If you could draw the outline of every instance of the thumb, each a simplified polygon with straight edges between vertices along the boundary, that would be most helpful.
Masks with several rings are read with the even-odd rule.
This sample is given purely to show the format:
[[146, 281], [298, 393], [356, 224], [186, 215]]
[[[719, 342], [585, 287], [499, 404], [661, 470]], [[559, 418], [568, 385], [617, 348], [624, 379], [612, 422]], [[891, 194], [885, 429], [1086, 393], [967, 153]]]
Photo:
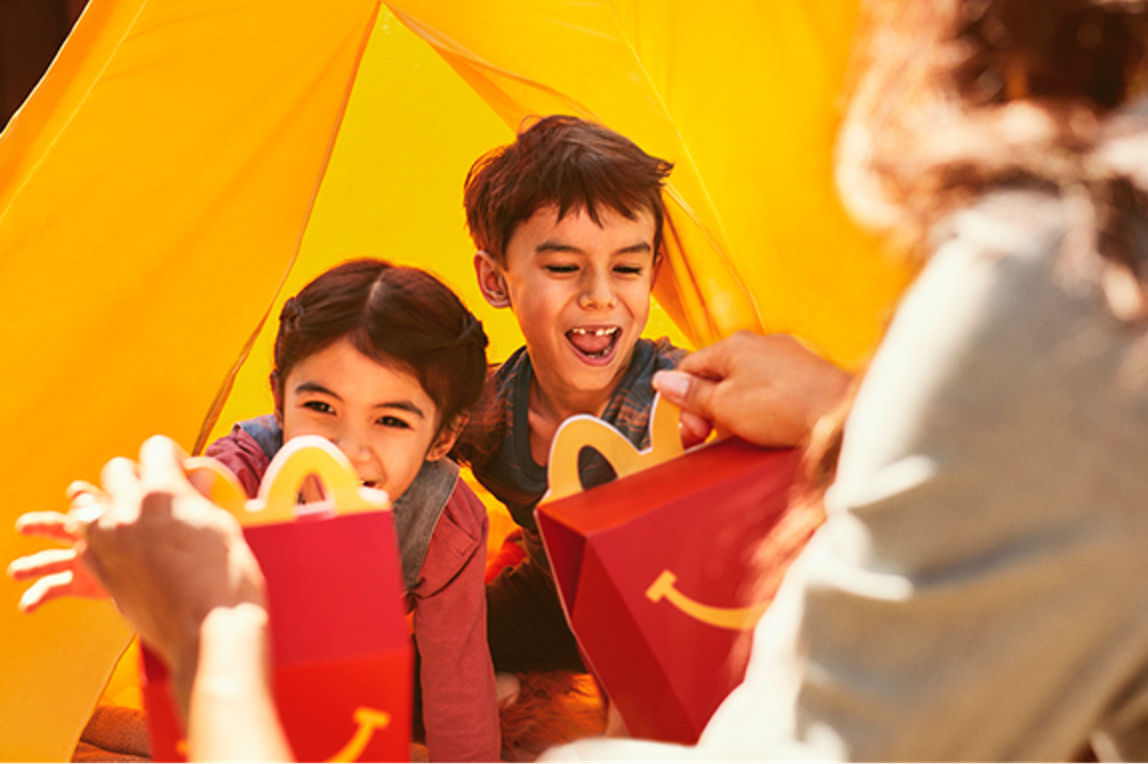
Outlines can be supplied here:
[[717, 383], [711, 380], [681, 371], [657, 371], [652, 380], [652, 384], [664, 397], [681, 407], [684, 411], [712, 421], [714, 417], [712, 405], [714, 389]]

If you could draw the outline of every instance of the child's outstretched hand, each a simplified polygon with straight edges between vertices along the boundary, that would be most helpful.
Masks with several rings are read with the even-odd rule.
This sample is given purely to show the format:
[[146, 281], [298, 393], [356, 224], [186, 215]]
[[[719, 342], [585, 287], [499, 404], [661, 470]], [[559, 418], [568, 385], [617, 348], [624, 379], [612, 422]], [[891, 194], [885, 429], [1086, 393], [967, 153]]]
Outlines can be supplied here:
[[40, 536], [70, 543], [72, 547], [48, 549], [16, 559], [8, 567], [7, 574], [16, 581], [34, 580], [22, 596], [18, 604], [20, 611], [31, 613], [51, 600], [64, 596], [103, 598], [107, 596], [102, 586], [81, 561], [83, 546], [81, 535], [82, 528], [99, 516], [108, 499], [98, 487], [78, 480], [66, 489], [71, 506], [67, 513], [47, 511], [27, 513], [18, 518], [15, 529], [23, 535]]
[[759, 446], [795, 446], [804, 443], [818, 419], [835, 408], [845, 395], [850, 383], [849, 374], [813, 353], [791, 336], [776, 334], [763, 336], [743, 331], [688, 355], [675, 371], [658, 371], [653, 378], [653, 385], [663, 396], [682, 407], [681, 426], [685, 446], [704, 439], [712, 424]]

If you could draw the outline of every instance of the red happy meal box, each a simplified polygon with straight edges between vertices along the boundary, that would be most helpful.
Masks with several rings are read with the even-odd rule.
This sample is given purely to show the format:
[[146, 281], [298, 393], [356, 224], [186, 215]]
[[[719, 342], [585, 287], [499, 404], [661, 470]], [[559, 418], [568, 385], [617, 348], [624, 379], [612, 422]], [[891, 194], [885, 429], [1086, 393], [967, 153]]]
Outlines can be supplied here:
[[[732, 438], [683, 452], [677, 430], [678, 408], [656, 399], [652, 416], [651, 449], [639, 454], [622, 435], [599, 420], [584, 415], [565, 421], [556, 435], [550, 458], [550, 492], [535, 512], [568, 621], [590, 666], [619, 710], [633, 737], [685, 743], [694, 743], [717, 706], [744, 676], [747, 651], [737, 644], [765, 609], [747, 584], [753, 576], [754, 552], [787, 512], [789, 491], [799, 458], [795, 450], [762, 449]], [[589, 446], [609, 460], [619, 477], [614, 481], [582, 492], [577, 467], [578, 454]]]
[[[304, 436], [286, 443], [271, 463], [260, 488], [259, 498], [248, 502], [232, 474], [211, 459], [195, 459], [189, 468], [211, 470], [215, 480], [211, 498], [237, 515], [267, 581], [276, 706], [294, 755], [300, 761], [407, 761], [410, 756], [412, 658], [410, 640], [404, 617], [399, 552], [393, 521], [384, 493], [363, 488], [346, 457], [323, 438]], [[184, 761], [184, 734], [175, 712], [167, 672], [161, 660], [143, 646], [142, 683], [155, 761]], [[295, 515], [297, 492], [305, 476], [316, 474], [325, 484], [333, 511]]]

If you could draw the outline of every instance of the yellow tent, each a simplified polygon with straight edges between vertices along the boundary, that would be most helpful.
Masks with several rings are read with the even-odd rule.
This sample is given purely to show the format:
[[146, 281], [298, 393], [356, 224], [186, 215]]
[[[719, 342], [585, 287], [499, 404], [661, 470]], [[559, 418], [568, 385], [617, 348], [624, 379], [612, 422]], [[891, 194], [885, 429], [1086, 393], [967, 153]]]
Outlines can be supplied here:
[[[147, 434], [168, 432], [190, 449], [237, 419], [268, 411], [269, 341], [259, 327], [280, 301], [325, 267], [347, 257], [368, 254], [429, 268], [454, 286], [491, 329], [493, 360], [504, 358], [520, 341], [511, 315], [486, 309], [473, 283], [461, 205], [461, 179], [478, 154], [509, 139], [525, 114], [569, 112], [600, 120], [677, 164], [669, 191], [673, 231], [650, 333], [702, 344], [742, 327], [794, 332], [848, 367], [864, 359], [906, 274], [880, 261], [873, 244], [849, 225], [831, 188], [831, 144], [856, 3], [824, 0], [796, 3], [587, 0], [462, 4], [441, 0], [326, 0], [93, 0], [44, 80], [0, 137], [0, 320], [6, 328], [4, 379], [12, 388], [0, 404], [8, 494], [3, 525], [25, 510], [63, 507], [62, 489], [71, 478], [93, 479], [109, 456], [133, 453]], [[14, 610], [21, 586], [0, 582], [0, 760], [66, 759], [129, 634], [108, 603], [62, 602], [27, 618]], [[40, 546], [0, 532], [0, 550], [5, 561]]]

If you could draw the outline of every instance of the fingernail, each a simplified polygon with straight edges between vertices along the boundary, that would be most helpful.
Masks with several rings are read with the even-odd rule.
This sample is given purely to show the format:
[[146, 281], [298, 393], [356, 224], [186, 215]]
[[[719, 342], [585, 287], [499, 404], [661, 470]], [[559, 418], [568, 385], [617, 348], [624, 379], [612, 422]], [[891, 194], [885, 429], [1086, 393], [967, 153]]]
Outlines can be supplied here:
[[653, 376], [652, 383], [655, 388], [665, 396], [672, 400], [679, 401], [684, 399], [687, 393], [690, 381], [688, 375], [682, 372], [674, 371], [658, 371]]

